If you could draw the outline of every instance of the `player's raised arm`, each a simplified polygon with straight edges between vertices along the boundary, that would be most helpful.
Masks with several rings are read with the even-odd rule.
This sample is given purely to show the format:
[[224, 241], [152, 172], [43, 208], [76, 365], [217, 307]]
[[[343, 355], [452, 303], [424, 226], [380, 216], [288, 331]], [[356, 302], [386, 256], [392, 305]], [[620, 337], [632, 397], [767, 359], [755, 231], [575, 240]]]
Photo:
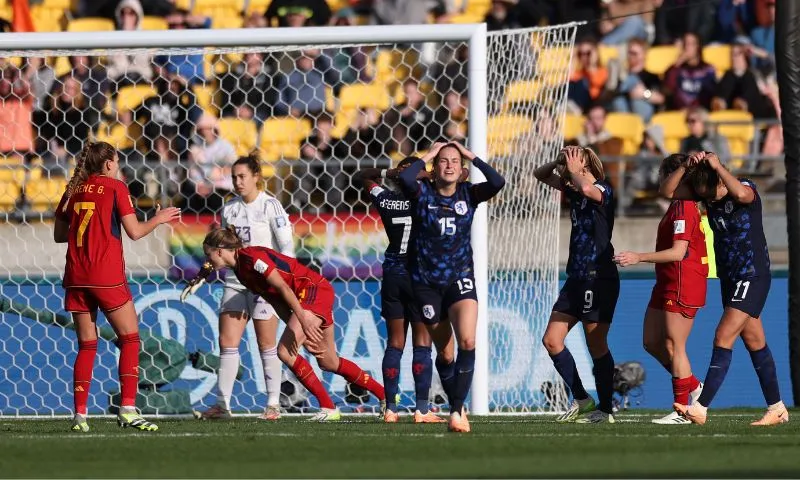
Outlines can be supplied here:
[[69, 238], [69, 214], [68, 210], [69, 204], [69, 190], [66, 190], [62, 197], [55, 212], [54, 235], [54, 239], [55, 243], [67, 243]]
[[131, 213], [121, 218], [122, 225], [130, 238], [135, 241], [148, 235], [158, 226], [165, 223], [169, 223], [180, 218], [181, 210], [176, 207], [170, 207], [163, 209], [157, 204], [156, 214], [148, 220], [144, 222], [139, 222], [136, 217], [135, 214]]
[[358, 183], [360, 182], [364, 190], [368, 192], [375, 186], [379, 185], [381, 178], [385, 178], [387, 174], [387, 169], [374, 168], [370, 167], [371, 168], [364, 168], [356, 172], [354, 180]]
[[755, 201], [755, 190], [741, 181], [727, 170], [721, 163], [719, 158], [714, 152], [706, 152], [703, 160], [710, 168], [716, 172], [720, 180], [728, 190], [728, 194], [737, 202], [743, 204], [749, 204]]
[[579, 147], [567, 147], [562, 151], [565, 158], [566, 170], [575, 189], [579, 194], [599, 204], [605, 204], [610, 193], [607, 188], [595, 182], [604, 178], [602, 164], [597, 156], [591, 149]]
[[686, 161], [679, 166], [661, 182], [659, 189], [659, 194], [666, 199], [675, 200], [697, 200], [696, 195], [684, 180], [688, 169], [696, 165], [704, 157], [704, 152], [699, 152], [688, 157]]
[[535, 178], [541, 182], [549, 186], [558, 190], [562, 190], [563, 188], [561, 178], [555, 171], [559, 161], [551, 161], [535, 169], [534, 174]]
[[472, 152], [459, 143], [454, 141], [454, 144], [458, 149], [462, 156], [470, 161], [479, 170], [485, 175], [487, 181], [472, 185], [472, 193], [476, 203], [484, 202], [489, 200], [499, 193], [501, 189], [505, 186], [505, 180], [503, 176], [492, 167], [478, 157]]

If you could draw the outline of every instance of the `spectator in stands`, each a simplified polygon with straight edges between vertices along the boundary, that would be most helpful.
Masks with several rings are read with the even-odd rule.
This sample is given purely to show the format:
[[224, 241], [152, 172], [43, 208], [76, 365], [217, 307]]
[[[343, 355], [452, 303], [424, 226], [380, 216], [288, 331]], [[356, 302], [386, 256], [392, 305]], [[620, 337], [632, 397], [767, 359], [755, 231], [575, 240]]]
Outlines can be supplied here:
[[268, 26], [289, 27], [318, 26], [325, 26], [329, 24], [331, 17], [331, 8], [325, 0], [273, 0], [267, 9], [264, 14], [265, 19]]
[[589, 108], [583, 128], [583, 132], [576, 139], [579, 145], [583, 147], [589, 147], [597, 151], [597, 146], [611, 139], [612, 137], [611, 133], [606, 129], [605, 125], [607, 113], [604, 107], [598, 103]]
[[[639, 192], [650, 192], [654, 195], [657, 195], [658, 187], [658, 178], [659, 162], [654, 160], [660, 160], [670, 154], [666, 148], [663, 128], [659, 125], [649, 125], [645, 130], [642, 144], [640, 148], [639, 157], [643, 160], [638, 162], [630, 163], [626, 166], [630, 170], [630, 174], [625, 186], [627, 193], [626, 197], [630, 203], [635, 198]], [[623, 204], [623, 208], [629, 206]], [[644, 161], [645, 158], [650, 161]], [[666, 205], [668, 208], [668, 201]]]
[[644, 41], [648, 41], [648, 27], [643, 12], [652, 12], [655, 1], [651, 0], [605, 0], [601, 2], [603, 7], [602, 20], [599, 24], [599, 29], [602, 36], [601, 44], [614, 45], [624, 44], [634, 39]]
[[59, 83], [53, 93], [54, 97], [49, 98], [47, 104], [46, 120], [39, 128], [39, 135], [47, 144], [47, 152], [42, 152], [46, 160], [54, 160], [61, 168], [65, 168], [70, 158], [74, 158], [82, 149], [85, 141], [89, 138], [92, 127], [98, 123], [99, 111], [92, 108], [90, 101], [84, 93], [80, 81], [72, 77], [65, 77], [63, 84]]
[[730, 151], [727, 139], [713, 132], [709, 132], [707, 128], [708, 118], [708, 111], [701, 107], [691, 107], [686, 114], [686, 122], [691, 135], [681, 140], [680, 152], [689, 154], [701, 151], [714, 151], [724, 161], [730, 160]]
[[[359, 83], [368, 83], [374, 80], [369, 68], [369, 51], [376, 48], [371, 46], [359, 46], [341, 47], [337, 46], [332, 48], [324, 50], [319, 60], [326, 60], [328, 67], [326, 81], [334, 87], [334, 93], [338, 94], [340, 87], [346, 84]], [[350, 8], [343, 8], [335, 12], [331, 20], [331, 26], [352, 26], [356, 25], [355, 11]]]
[[655, 16], [656, 44], [663, 45], [672, 44], [680, 40], [688, 33], [693, 33], [704, 44], [711, 40], [715, 24], [715, 7], [718, 2], [714, 1], [672, 0], [653, 0], [654, 6], [658, 6]]
[[418, 81], [410, 76], [403, 84], [404, 100], [402, 104], [395, 106], [391, 113], [387, 113], [386, 117], [389, 124], [393, 126], [393, 138], [399, 152], [406, 156], [428, 148], [432, 141], [436, 140], [436, 132], [437, 126], [434, 122], [435, 114], [433, 110], [427, 103], [425, 94], [420, 90]]
[[663, 84], [669, 108], [677, 110], [695, 106], [701, 106], [709, 109], [716, 85], [716, 73], [714, 67], [704, 62], [702, 58], [702, 44], [699, 37], [694, 33], [686, 33], [683, 37], [680, 54], [675, 64], [669, 68], [665, 74]]
[[469, 51], [466, 45], [459, 45], [448, 59], [446, 63], [437, 63], [431, 69], [431, 76], [435, 81], [435, 90], [443, 94], [449, 91], [454, 90], [460, 93], [465, 92], [469, 84], [468, 61]]
[[428, 14], [434, 14], [436, 23], [446, 23], [451, 15], [455, 13], [455, 3], [451, 0], [435, 0], [431, 2], [424, 0], [373, 0], [372, 23], [376, 25], [415, 25], [428, 23]]
[[493, 0], [490, 9], [484, 19], [484, 23], [487, 23], [487, 31], [495, 31], [509, 29], [522, 28], [518, 18], [518, 11], [515, 7], [518, 5], [518, 0]]
[[320, 54], [320, 50], [304, 50], [295, 55], [295, 69], [285, 76], [280, 87], [280, 104], [278, 111], [282, 113], [287, 113], [294, 117], [306, 117], [315, 118], [324, 111], [326, 102], [324, 74], [314, 67], [315, 61]]
[[269, 26], [266, 17], [261, 13], [257, 12], [253, 12], [244, 19], [243, 28], [264, 28]]
[[0, 60], [0, 154], [9, 158], [16, 158], [21, 161], [32, 150], [33, 144], [33, 131], [32, 116], [34, 99], [31, 88], [30, 79], [33, 72], [23, 64], [23, 70], [9, 62], [7, 57]]
[[41, 57], [29, 57], [27, 60], [28, 67], [31, 71], [31, 87], [34, 98], [34, 116], [38, 112], [43, 111], [45, 107], [45, 102], [50, 94], [56, 79], [55, 72], [53, 68], [49, 66], [47, 61]]
[[242, 62], [236, 65], [222, 77], [220, 84], [220, 93], [219, 97], [222, 107], [221, 116], [226, 117], [233, 117], [243, 119], [252, 119], [259, 125], [266, 119], [272, 115], [273, 107], [278, 103], [279, 92], [273, 81], [276, 66], [264, 61], [264, 54], [260, 52], [249, 52], [244, 55]]
[[[123, 53], [111, 55], [107, 61], [107, 76], [115, 85], [115, 92], [120, 86], [149, 82], [153, 76], [151, 55], [144, 50], [133, 53]], [[143, 15], [143, 11], [139, 0], [121, 0], [116, 8], [115, 14], [117, 30], [132, 31], [141, 30], [141, 23]]]
[[756, 74], [750, 67], [748, 54], [749, 38], [745, 37], [738, 37], [731, 50], [731, 68], [725, 73], [720, 81], [714, 98], [712, 102], [712, 110], [721, 110], [732, 109], [748, 111], [756, 118], [775, 118], [776, 114], [772, 102], [767, 99], [761, 91]]
[[[658, 76], [645, 70], [646, 42], [636, 39], [628, 43], [627, 52], [627, 71], [623, 71], [619, 75], [615, 89], [608, 85], [609, 90], [613, 90], [615, 94], [611, 102], [610, 109], [616, 112], [631, 112], [641, 116], [645, 123], [649, 122], [658, 107], [664, 104], [665, 98], [661, 91], [661, 82]], [[621, 71], [619, 62], [613, 61], [608, 70]]]
[[[333, 139], [331, 135], [333, 127], [332, 118], [326, 114], [321, 114], [317, 119], [314, 131], [303, 143], [301, 147], [301, 158], [308, 161], [302, 164], [298, 164], [295, 170], [296, 175], [301, 179], [300, 188], [295, 189], [292, 195], [292, 204], [299, 210], [308, 211], [311, 204], [312, 197], [316, 192], [324, 198], [323, 204], [336, 207], [341, 203], [344, 191], [347, 186], [347, 179], [345, 175], [341, 174], [342, 164], [339, 158], [349, 158], [350, 152], [345, 141]], [[314, 206], [315, 211], [321, 210], [325, 206]]]
[[[97, 57], [91, 56], [72, 56], [68, 58], [72, 69], [66, 76], [62, 76], [59, 80], [63, 83], [67, 76], [77, 79], [81, 84], [83, 93], [89, 101], [92, 108], [98, 112], [102, 112], [106, 105], [110, 91], [107, 73], [104, 67], [97, 62]], [[97, 125], [90, 125], [94, 129]]]
[[159, 137], [163, 136], [170, 140], [174, 149], [180, 158], [184, 158], [188, 150], [188, 140], [192, 134], [193, 128], [192, 121], [199, 117], [199, 107], [197, 107], [195, 95], [187, 85], [185, 80], [177, 75], [169, 79], [160, 77], [154, 82], [158, 92], [157, 96], [148, 98], [133, 113], [133, 119], [143, 126], [143, 135], [148, 150], [154, 149], [154, 141]]
[[153, 149], [147, 152], [142, 162], [138, 165], [132, 162], [129, 156], [126, 167], [135, 167], [127, 170], [126, 177], [136, 179], [128, 185], [132, 197], [139, 198], [145, 197], [157, 202], [163, 196], [173, 198], [180, 192], [180, 188], [186, 178], [186, 167], [181, 164], [175, 150], [171, 144], [171, 140], [165, 136], [159, 136], [153, 142]]
[[767, 25], [757, 27], [752, 30], [750, 34], [753, 44], [750, 49], [753, 66], [761, 71], [770, 72], [774, 69], [775, 57], [775, 0], [766, 0], [766, 7], [768, 14], [768, 21]]
[[599, 100], [608, 79], [608, 70], [600, 64], [600, 59], [596, 41], [592, 39], [584, 39], [577, 44], [575, 51], [576, 59], [569, 80], [568, 95], [569, 101], [581, 111], [586, 111], [591, 104]]
[[434, 116], [434, 124], [430, 130], [431, 139], [445, 138], [463, 143], [466, 141], [468, 131], [467, 118], [467, 110], [469, 102], [468, 95], [466, 91], [461, 92], [456, 90], [451, 90], [444, 95], [442, 105], [436, 109]]
[[714, 41], [720, 43], [729, 44], [733, 42], [737, 36], [748, 33], [753, 27], [756, 19], [755, 10], [755, 1], [751, 0], [722, 0], [718, 2], [716, 13], [716, 25], [714, 37]]
[[190, 200], [190, 209], [197, 212], [208, 211], [216, 212], [223, 205], [225, 195], [231, 192], [233, 188], [231, 174], [231, 169], [238, 156], [232, 144], [219, 136], [218, 122], [215, 117], [205, 114], [197, 121], [195, 141], [190, 149], [188, 178], [193, 188]]
[[[186, 79], [189, 85], [201, 84], [205, 82], [204, 56], [201, 52], [194, 54], [182, 54], [160, 55], [155, 58], [155, 63], [159, 69], [159, 76], [167, 76], [166, 74], [176, 74]], [[166, 17], [170, 30], [203, 29], [211, 28], [211, 18], [200, 15], [196, 15], [182, 9], [177, 9]]]

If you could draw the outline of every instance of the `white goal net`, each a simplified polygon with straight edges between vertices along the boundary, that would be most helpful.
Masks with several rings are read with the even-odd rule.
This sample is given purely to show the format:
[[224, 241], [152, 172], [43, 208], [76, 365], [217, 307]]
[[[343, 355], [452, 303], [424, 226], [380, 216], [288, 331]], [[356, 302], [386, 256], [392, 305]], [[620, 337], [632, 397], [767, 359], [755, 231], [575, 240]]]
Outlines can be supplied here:
[[[181, 206], [182, 220], [134, 243], [125, 239], [125, 258], [143, 337], [138, 405], [147, 414], [180, 414], [214, 404], [222, 281], [210, 282], [184, 304], [179, 301], [180, 292], [202, 263], [201, 242], [231, 192], [230, 165], [238, 156], [258, 155], [269, 191], [283, 203], [293, 223], [297, 256], [323, 273], [336, 288], [335, 329], [339, 352], [379, 378], [386, 334], [379, 298], [382, 252], [387, 242], [379, 220], [353, 176], [361, 167], [389, 167], [408, 155], [421, 153], [440, 138], [469, 142], [469, 42], [270, 46], [266, 47], [153, 49], [21, 50], [0, 52], [0, 349], [0, 416], [68, 414], [72, 408], [72, 365], [76, 352], [75, 335], [63, 305], [64, 246], [53, 243], [53, 211], [74, 168], [74, 158], [87, 139], [109, 142], [118, 149], [124, 174], [140, 219], [152, 214], [156, 204]], [[508, 186], [489, 206], [489, 345], [478, 345], [490, 351], [488, 385], [482, 390], [492, 411], [544, 411], [564, 406], [554, 370], [540, 342], [558, 283], [557, 244], [558, 197], [533, 181], [533, 168], [554, 158], [562, 142], [567, 80], [576, 27], [567, 26], [487, 35], [487, 159], [505, 175]], [[267, 401], [255, 331], [249, 324], [240, 346], [241, 366], [230, 407], [236, 412], [260, 413]], [[89, 403], [89, 413], [108, 413], [118, 402], [115, 337], [105, 320], [98, 321], [101, 339]], [[339, 377], [326, 374], [320, 377], [344, 411], [375, 411], [375, 401]], [[290, 412], [314, 407], [284, 368], [282, 404]], [[400, 377], [401, 407], [413, 406], [413, 378], [410, 370], [411, 344], [408, 340]], [[442, 394], [434, 388], [431, 401], [443, 402]]]

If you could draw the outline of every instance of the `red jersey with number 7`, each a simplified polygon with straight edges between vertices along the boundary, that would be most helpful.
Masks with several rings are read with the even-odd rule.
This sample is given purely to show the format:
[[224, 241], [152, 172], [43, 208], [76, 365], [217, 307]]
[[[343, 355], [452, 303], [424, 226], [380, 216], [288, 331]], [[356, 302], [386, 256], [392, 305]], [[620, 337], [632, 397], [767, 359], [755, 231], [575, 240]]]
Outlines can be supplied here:
[[696, 202], [687, 200], [677, 200], [672, 202], [668, 210], [658, 226], [656, 246], [656, 252], [671, 248], [674, 242], [680, 240], [688, 241], [688, 247], [685, 257], [681, 260], [676, 262], [660, 263], [655, 265], [656, 279], [656, 286], [654, 290], [676, 298], [679, 305], [684, 307], [699, 308], [704, 306], [706, 301], [706, 284], [708, 273], [708, 260], [704, 233], [699, 209]]
[[77, 187], [68, 201], [63, 196], [56, 212], [56, 218], [69, 223], [68, 245], [63, 287], [113, 287], [126, 283], [125, 264], [123, 253], [121, 218], [135, 213], [127, 186], [122, 181], [102, 175], [91, 175], [85, 182]]

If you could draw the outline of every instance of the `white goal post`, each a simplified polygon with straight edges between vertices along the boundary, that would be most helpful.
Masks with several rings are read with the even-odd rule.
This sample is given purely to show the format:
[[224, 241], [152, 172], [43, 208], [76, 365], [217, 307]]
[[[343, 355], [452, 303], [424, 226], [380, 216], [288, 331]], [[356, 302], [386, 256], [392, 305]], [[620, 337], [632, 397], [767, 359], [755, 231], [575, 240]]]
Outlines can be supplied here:
[[[488, 34], [484, 23], [456, 25], [426, 25], [203, 30], [40, 33], [15, 33], [0, 35], [0, 58], [31, 57], [64, 57], [77, 54], [102, 57], [112, 52], [149, 50], [152, 54], [199, 52], [207, 54], [294, 51], [312, 47], [320, 48], [353, 46], [408, 45], [422, 53], [424, 44], [464, 44], [469, 54], [465, 60], [468, 83], [467, 134], [468, 148], [497, 167], [509, 182], [499, 199], [479, 208], [473, 224], [472, 233], [479, 312], [475, 373], [469, 409], [479, 415], [494, 412], [533, 412], [559, 409], [566, 403], [550, 363], [542, 362], [541, 333], [558, 286], [558, 195], [530, 181], [534, 167], [553, 159], [563, 138], [567, 83], [577, 24]], [[0, 267], [2, 303], [15, 300], [41, 310], [22, 293], [25, 282], [37, 283], [37, 275], [53, 277], [62, 267], [63, 251], [47, 244], [46, 232], [52, 233], [52, 224], [45, 223], [44, 230], [26, 234], [40, 221], [27, 216], [0, 232], [0, 248], [12, 253], [16, 241], [27, 243], [20, 255], [38, 256], [37, 247], [46, 250], [46, 264], [21, 265]], [[9, 388], [0, 390], [0, 416], [64, 414], [70, 400], [66, 399], [54, 407], [30, 380], [12, 380]], [[504, 387], [493, 394], [492, 356], [501, 356], [508, 362], [519, 363], [513, 352], [527, 349], [523, 372], [501, 376]], [[149, 252], [160, 260], [128, 262], [139, 275], [168, 277], [165, 269], [156, 265], [174, 261], [168, 251]], [[0, 339], [0, 360], [9, 360], [24, 349], [25, 339], [15, 342]], [[492, 322], [505, 321], [505, 315], [514, 316], [514, 322], [527, 324], [520, 330], [508, 327], [493, 333]], [[166, 251], [167, 233], [147, 244]], [[42, 397], [31, 406], [18, 404], [24, 394]], [[211, 386], [214, 378], [198, 375], [190, 378]], [[471, 181], [483, 181], [482, 175], [473, 167]], [[276, 177], [281, 173], [283, 158], [275, 164]], [[62, 313], [45, 301], [49, 314]], [[170, 335], [172, 326], [162, 326], [161, 335]], [[113, 368], [114, 361], [101, 362], [100, 368]], [[26, 183], [33, 167], [24, 164]], [[354, 345], [368, 334], [355, 333]], [[41, 317], [38, 321], [52, 324], [60, 321]], [[67, 364], [73, 352], [61, 352]], [[350, 173], [345, 188], [354, 188]], [[374, 360], [368, 368], [378, 376]], [[93, 394], [100, 394], [101, 386], [93, 385]], [[16, 212], [6, 211], [9, 224]], [[531, 385], [519, 387], [527, 376]], [[13, 315], [13, 307], [0, 317]], [[128, 241], [125, 256], [132, 254]], [[44, 295], [37, 286], [33, 288], [37, 295]], [[403, 362], [410, 363], [407, 349]], [[14, 287], [17, 296], [7, 293]], [[183, 282], [172, 282], [179, 289]]]

